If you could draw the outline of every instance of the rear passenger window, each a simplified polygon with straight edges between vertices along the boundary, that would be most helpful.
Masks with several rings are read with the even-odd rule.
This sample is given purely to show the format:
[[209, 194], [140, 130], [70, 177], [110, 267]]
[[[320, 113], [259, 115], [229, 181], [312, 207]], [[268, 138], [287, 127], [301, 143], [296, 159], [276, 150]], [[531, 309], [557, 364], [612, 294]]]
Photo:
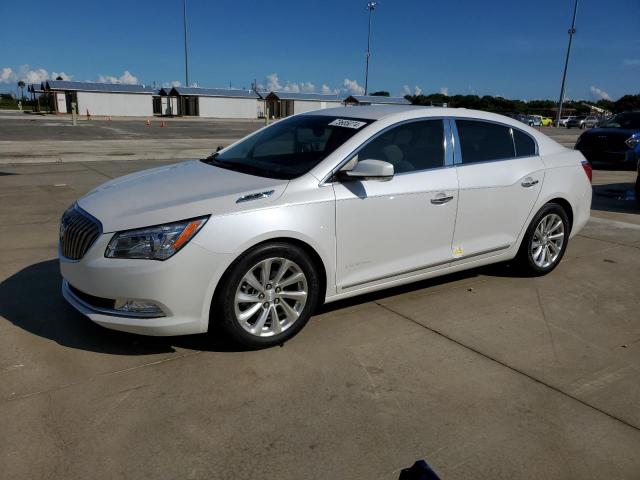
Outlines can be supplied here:
[[514, 144], [509, 127], [481, 121], [467, 120], [456, 120], [456, 124], [461, 146], [462, 160], [462, 164], [468, 164], [486, 161], [506, 159], [515, 157]]
[[521, 157], [532, 156], [536, 155], [536, 148], [534, 140], [528, 135], [518, 130], [514, 129], [513, 131], [516, 154], [517, 157]]
[[381, 160], [391, 163], [394, 167], [394, 173], [403, 173], [441, 167], [444, 166], [444, 135], [443, 122], [439, 120], [427, 120], [407, 123], [392, 128], [382, 134], [363, 147], [358, 153], [358, 160], [372, 159]]

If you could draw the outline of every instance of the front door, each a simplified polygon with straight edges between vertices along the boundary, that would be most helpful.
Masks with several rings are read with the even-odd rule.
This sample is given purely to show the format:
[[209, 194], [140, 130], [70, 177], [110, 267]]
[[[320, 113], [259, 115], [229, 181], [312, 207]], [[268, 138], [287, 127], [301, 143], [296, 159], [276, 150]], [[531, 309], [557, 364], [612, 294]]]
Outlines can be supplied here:
[[337, 265], [336, 276], [338, 292], [351, 290], [404, 277], [451, 261], [451, 245], [456, 215], [458, 183], [455, 169], [445, 164], [445, 151], [450, 148], [450, 142], [445, 142], [443, 120], [420, 120], [400, 124], [384, 131], [365, 145], [356, 153], [358, 160], [372, 159], [386, 161], [394, 165], [395, 176], [390, 180], [338, 181], [334, 184], [336, 200]]

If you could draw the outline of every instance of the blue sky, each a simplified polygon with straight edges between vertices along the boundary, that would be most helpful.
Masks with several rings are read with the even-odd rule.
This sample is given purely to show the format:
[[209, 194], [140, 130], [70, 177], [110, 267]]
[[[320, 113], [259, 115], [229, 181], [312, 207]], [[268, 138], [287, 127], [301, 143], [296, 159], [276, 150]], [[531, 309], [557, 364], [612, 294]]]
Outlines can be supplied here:
[[[418, 90], [428, 93], [441, 91], [456, 94], [500, 95], [511, 99], [557, 98], [574, 0], [482, 1], [382, 0], [374, 13], [369, 90], [385, 89], [397, 95]], [[250, 0], [188, 0], [190, 39], [190, 81], [209, 87], [249, 87], [254, 78], [265, 87], [296, 90], [359, 92], [364, 82], [367, 21], [366, 0], [346, 0], [261, 2]], [[0, 90], [10, 90], [20, 78], [33, 81], [62, 72], [74, 80], [94, 80], [166, 84], [184, 82], [182, 0], [39, 1], [33, 0], [25, 4], [0, 1]], [[637, 33], [640, 4], [639, 0], [581, 0], [567, 87], [568, 97], [596, 100], [603, 97], [615, 99], [626, 93], [640, 93], [640, 37]], [[11, 21], [19, 13], [20, 21]]]

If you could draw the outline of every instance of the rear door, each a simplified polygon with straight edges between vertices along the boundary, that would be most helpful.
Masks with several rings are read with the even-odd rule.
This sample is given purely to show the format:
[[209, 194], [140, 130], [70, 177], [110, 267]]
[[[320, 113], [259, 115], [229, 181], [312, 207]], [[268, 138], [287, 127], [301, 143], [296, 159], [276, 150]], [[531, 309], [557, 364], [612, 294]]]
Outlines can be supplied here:
[[459, 185], [458, 211], [453, 242], [453, 252], [455, 257], [470, 257], [497, 252], [507, 249], [515, 243], [539, 195], [544, 177], [544, 165], [537, 152], [537, 145], [532, 137], [520, 130], [498, 123], [468, 119], [457, 119], [454, 124], [454, 132], [458, 138], [455, 161]]

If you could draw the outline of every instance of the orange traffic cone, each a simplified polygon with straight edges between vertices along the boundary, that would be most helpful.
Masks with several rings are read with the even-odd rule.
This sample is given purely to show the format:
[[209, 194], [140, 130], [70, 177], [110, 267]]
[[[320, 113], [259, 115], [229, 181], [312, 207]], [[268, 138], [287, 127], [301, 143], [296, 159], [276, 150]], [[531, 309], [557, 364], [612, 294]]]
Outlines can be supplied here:
[[146, 125], [149, 126], [151, 125], [151, 123], [149, 119], [146, 120]]

